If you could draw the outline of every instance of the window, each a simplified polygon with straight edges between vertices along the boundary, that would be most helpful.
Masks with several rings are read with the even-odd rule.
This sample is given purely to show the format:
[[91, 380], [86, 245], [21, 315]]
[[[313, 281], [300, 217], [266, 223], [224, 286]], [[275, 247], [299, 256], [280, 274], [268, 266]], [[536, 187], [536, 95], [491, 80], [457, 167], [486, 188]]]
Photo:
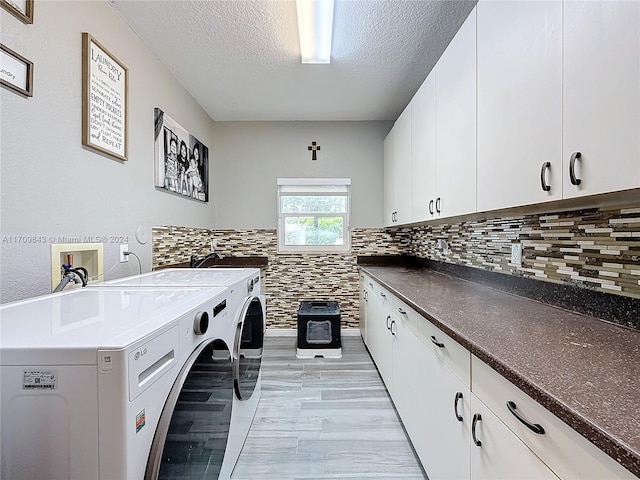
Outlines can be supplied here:
[[350, 246], [349, 228], [350, 194], [350, 179], [340, 178], [327, 179], [313, 178], [304, 179], [286, 178], [279, 178], [278, 183], [278, 243], [279, 251], [348, 251]]

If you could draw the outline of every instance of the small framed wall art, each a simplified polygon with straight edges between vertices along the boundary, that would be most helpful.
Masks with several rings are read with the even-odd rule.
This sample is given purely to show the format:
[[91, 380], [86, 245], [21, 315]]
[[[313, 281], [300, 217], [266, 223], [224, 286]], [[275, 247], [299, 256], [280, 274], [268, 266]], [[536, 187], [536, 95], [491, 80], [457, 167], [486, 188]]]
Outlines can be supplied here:
[[0, 44], [0, 83], [4, 86], [18, 93], [27, 97], [33, 96], [33, 63], [17, 53], [5, 46]]
[[84, 145], [124, 161], [128, 160], [128, 68], [88, 33], [82, 33], [82, 141]]
[[157, 188], [204, 202], [208, 202], [209, 196], [209, 148], [192, 135], [173, 119], [167, 115], [159, 108], [154, 108], [154, 115], [155, 123], [154, 127], [155, 133], [154, 147], [155, 153], [155, 184]]
[[18, 18], [23, 22], [28, 24], [32, 24], [33, 20], [34, 0], [0, 0], [0, 2], [3, 8]]

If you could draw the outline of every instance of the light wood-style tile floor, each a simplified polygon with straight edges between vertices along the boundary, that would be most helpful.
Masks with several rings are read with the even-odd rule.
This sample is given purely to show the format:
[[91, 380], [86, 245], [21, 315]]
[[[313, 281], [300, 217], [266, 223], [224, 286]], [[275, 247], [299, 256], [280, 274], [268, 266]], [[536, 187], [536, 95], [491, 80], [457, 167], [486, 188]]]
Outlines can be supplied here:
[[342, 335], [343, 355], [341, 359], [296, 359], [296, 338], [292, 336], [266, 336], [262, 369], [262, 395], [254, 421], [232, 476], [233, 480], [285, 480], [374, 479], [426, 479], [425, 474], [413, 450], [380, 377], [360, 337]]

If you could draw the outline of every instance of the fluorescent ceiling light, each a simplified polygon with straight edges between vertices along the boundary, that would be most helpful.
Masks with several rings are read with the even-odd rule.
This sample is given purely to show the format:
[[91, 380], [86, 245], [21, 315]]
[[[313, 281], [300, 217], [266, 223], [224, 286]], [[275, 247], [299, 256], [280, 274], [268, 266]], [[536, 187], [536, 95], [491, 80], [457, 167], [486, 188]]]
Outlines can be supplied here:
[[330, 63], [333, 15], [334, 0], [296, 0], [299, 31], [302, 63]]

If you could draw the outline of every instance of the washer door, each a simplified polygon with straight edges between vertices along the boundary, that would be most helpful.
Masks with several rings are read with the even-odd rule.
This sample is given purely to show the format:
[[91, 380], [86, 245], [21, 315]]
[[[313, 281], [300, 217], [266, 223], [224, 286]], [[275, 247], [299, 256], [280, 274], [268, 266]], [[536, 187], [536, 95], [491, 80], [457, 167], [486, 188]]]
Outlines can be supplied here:
[[230, 426], [233, 397], [233, 365], [230, 351], [223, 340], [211, 339], [200, 344], [187, 361], [180, 372], [168, 397], [159, 421], [147, 465], [145, 480], [170, 479], [193, 479], [218, 478], [224, 455]]
[[263, 351], [264, 331], [264, 312], [262, 303], [257, 295], [246, 298], [240, 313], [240, 317], [237, 327], [234, 345], [234, 387], [237, 397], [242, 400], [247, 400], [252, 396], [259, 376]]

